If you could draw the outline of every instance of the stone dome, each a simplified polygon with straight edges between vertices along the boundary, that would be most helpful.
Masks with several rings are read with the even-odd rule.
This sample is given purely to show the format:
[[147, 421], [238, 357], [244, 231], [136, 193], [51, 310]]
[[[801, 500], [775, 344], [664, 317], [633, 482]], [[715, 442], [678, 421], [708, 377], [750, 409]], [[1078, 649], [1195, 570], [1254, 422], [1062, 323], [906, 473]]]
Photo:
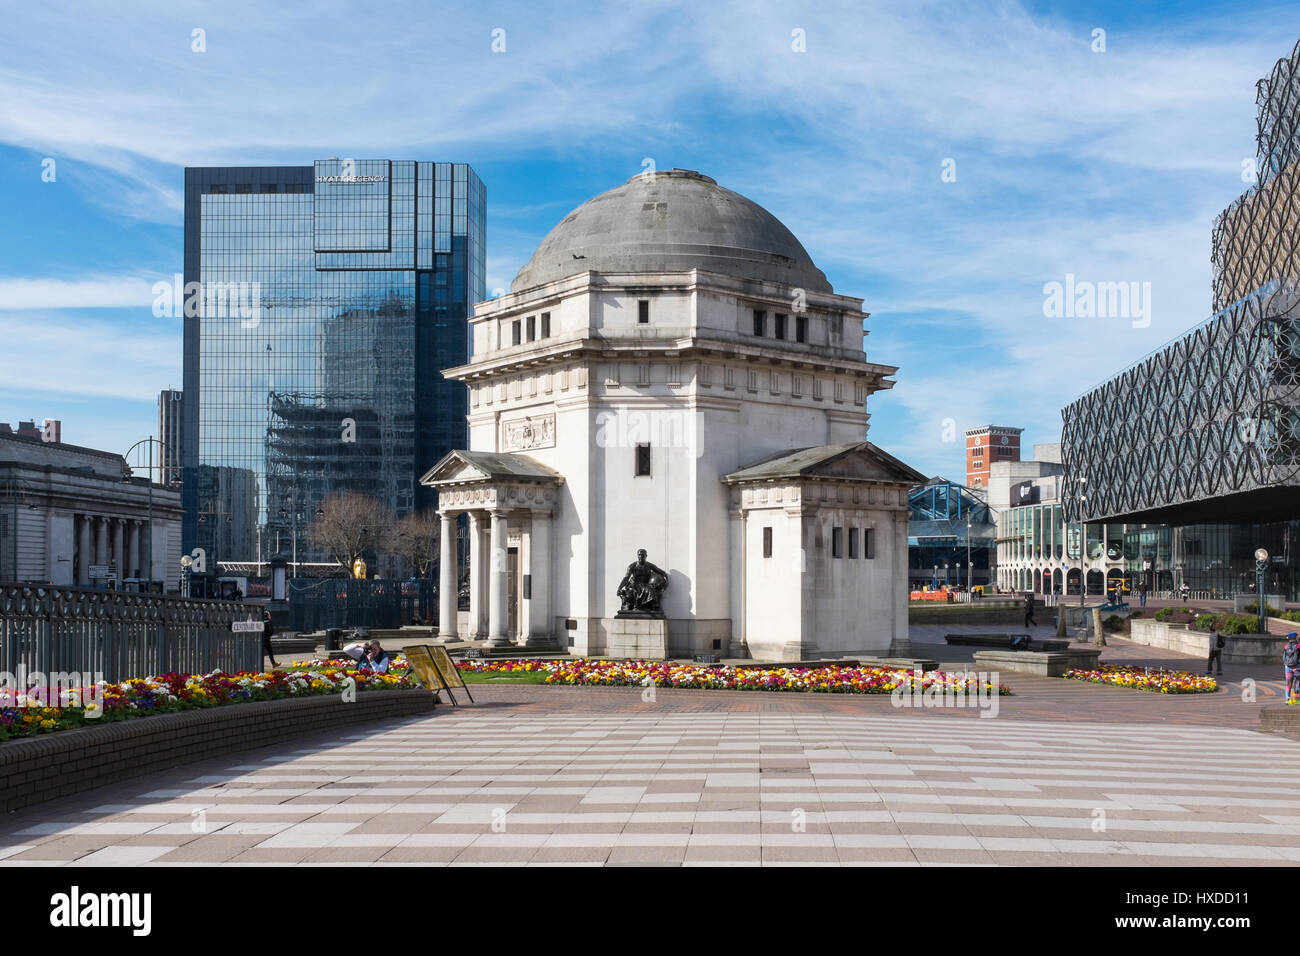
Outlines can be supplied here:
[[513, 293], [590, 270], [606, 273], [652, 273], [689, 271], [696, 268], [746, 279], [767, 280], [826, 294], [833, 289], [796, 237], [771, 213], [743, 196], [717, 185], [716, 181], [695, 171], [674, 170], [635, 175], [625, 184], [594, 197], [577, 208], [552, 229], [511, 283]]

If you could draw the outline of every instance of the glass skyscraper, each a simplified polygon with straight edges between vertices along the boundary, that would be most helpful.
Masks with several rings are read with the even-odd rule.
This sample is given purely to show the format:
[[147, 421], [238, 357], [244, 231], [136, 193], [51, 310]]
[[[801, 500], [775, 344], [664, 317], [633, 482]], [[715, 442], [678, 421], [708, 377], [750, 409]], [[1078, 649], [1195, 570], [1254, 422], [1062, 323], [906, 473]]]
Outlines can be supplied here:
[[468, 357], [467, 319], [474, 303], [485, 298], [485, 189], [469, 165], [410, 161], [329, 159], [310, 166], [186, 168], [185, 175], [183, 473], [184, 549], [205, 548], [210, 574], [219, 562], [257, 562], [296, 551], [298, 561], [329, 560], [312, 549], [305, 532], [322, 500], [334, 491], [357, 491], [376, 496], [397, 516], [433, 504], [417, 478], [449, 450], [467, 445], [465, 385], [442, 379], [441, 369], [462, 365]]

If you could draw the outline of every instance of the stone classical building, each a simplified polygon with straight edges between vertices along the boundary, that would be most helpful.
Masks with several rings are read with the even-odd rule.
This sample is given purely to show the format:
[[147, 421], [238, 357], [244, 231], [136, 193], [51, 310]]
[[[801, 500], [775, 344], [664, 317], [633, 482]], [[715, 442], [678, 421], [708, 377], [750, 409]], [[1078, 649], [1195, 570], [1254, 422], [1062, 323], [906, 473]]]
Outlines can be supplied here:
[[469, 514], [470, 609], [461, 637], [486, 637], [494, 644], [561, 644], [580, 654], [619, 653], [618, 584], [642, 547], [668, 580], [662, 599], [668, 654], [718, 653], [787, 660], [885, 647], [907, 636], [907, 492], [925, 477], [866, 441], [869, 395], [892, 386], [893, 367], [867, 361], [861, 299], [837, 294], [794, 236], [765, 209], [695, 172], [674, 170], [638, 176], [578, 207], [551, 231], [502, 297], [477, 305], [471, 319], [472, 360], [443, 374], [468, 387], [470, 448], [445, 455], [422, 479], [438, 491], [443, 528], [441, 629], [445, 638], [457, 637], [454, 520]]
[[148, 479], [128, 477], [128, 466], [122, 455], [38, 438], [0, 434], [0, 580], [86, 586], [139, 587], [139, 578], [163, 582], [163, 590], [175, 588], [180, 569], [181, 502], [178, 490], [154, 483], [151, 491]]

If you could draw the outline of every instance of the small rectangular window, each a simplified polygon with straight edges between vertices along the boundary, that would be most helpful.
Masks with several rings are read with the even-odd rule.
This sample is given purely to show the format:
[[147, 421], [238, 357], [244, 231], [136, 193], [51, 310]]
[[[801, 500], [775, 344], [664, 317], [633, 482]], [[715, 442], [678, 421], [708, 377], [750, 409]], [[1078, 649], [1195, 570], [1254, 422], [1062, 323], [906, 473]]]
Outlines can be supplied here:
[[517, 345], [521, 344], [521, 321], [517, 319], [512, 322], [512, 345]]
[[858, 556], [858, 543], [859, 529], [850, 527], [848, 535], [848, 557], [855, 560]]
[[783, 340], [786, 338], [786, 322], [787, 316], [783, 314], [775, 314], [775, 327], [774, 336], [776, 339]]
[[285, 184], [285, 193], [294, 194], [305, 194], [306, 190], [304, 184], [298, 183]]
[[796, 333], [796, 341], [804, 344], [807, 340], [807, 316], [800, 315], [796, 317], [795, 327]]
[[213, 194], [227, 194], [227, 184], [212, 184], [209, 191]]
[[832, 530], [832, 558], [840, 558], [843, 556], [843, 528], [835, 526]]
[[763, 557], [768, 558], [772, 557], [773, 551], [773, 531], [772, 527], [763, 527]]
[[638, 324], [648, 324], [650, 320], [650, 304], [649, 300], [638, 300]]
[[551, 333], [550, 324], [550, 313], [541, 313], [541, 338], [549, 338]]
[[536, 316], [529, 316], [527, 319], [527, 341], [531, 342], [535, 340], [536, 336]]
[[252, 184], [236, 184], [234, 192], [237, 194], [252, 194]]
[[873, 529], [864, 529], [863, 534], [863, 557], [867, 559], [875, 559], [875, 537]]
[[262, 193], [278, 193], [279, 189], [278, 184], [272, 183], [264, 183], [260, 185], [259, 190]]
[[651, 463], [650, 458], [650, 444], [638, 444], [636, 447], [636, 469], [635, 473], [637, 477], [648, 476], [651, 474], [650, 467]]
[[765, 332], [765, 312], [761, 310], [753, 310], [753, 335], [762, 337]]

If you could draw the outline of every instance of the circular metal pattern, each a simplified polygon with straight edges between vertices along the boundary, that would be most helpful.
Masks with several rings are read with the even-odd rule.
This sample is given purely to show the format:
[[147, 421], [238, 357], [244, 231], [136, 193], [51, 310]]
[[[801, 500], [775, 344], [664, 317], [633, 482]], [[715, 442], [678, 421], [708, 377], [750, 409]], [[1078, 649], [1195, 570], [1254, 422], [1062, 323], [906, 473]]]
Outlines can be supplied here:
[[1067, 520], [1077, 520], [1081, 478], [1086, 478], [1086, 518], [1094, 520], [1275, 486], [1300, 485], [1300, 290], [1273, 290], [1241, 300], [1194, 331], [1063, 408], [1064, 501]]

